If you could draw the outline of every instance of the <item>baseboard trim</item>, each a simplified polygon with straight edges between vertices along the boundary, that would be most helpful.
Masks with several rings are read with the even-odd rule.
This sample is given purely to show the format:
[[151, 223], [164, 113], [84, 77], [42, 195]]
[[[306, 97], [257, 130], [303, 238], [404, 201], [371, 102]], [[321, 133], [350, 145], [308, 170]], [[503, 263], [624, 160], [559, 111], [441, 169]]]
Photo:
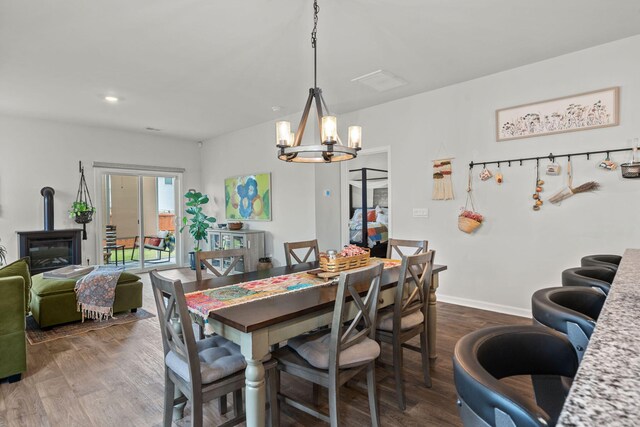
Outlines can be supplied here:
[[522, 308], [504, 305], [458, 297], [445, 295], [438, 293], [437, 296], [438, 301], [475, 308], [496, 312], [518, 316], [527, 318], [531, 318], [532, 316], [531, 310]]

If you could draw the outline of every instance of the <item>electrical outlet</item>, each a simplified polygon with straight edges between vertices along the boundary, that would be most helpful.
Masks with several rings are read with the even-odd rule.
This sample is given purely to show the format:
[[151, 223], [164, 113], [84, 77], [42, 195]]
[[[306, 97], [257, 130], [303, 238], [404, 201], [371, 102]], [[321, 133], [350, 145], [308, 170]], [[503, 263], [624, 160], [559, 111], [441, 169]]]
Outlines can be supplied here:
[[427, 218], [428, 216], [428, 208], [413, 208], [413, 217], [422, 217]]

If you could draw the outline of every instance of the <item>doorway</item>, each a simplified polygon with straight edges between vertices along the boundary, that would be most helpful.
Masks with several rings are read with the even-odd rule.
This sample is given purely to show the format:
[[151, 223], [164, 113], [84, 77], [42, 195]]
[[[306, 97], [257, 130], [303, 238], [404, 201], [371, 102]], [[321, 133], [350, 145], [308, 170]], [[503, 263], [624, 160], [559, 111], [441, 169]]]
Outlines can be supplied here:
[[126, 270], [143, 271], [155, 268], [172, 268], [180, 265], [181, 255], [178, 228], [181, 173], [172, 173], [148, 170], [143, 171], [110, 169], [101, 169], [96, 175], [101, 195], [97, 209], [99, 222], [97, 243], [98, 241], [99, 264], [121, 266]]
[[341, 170], [342, 195], [341, 210], [342, 238], [343, 244], [353, 244], [363, 247], [369, 247], [373, 256], [386, 257], [386, 245], [392, 228], [391, 195], [391, 177], [389, 171], [389, 147], [384, 147], [379, 149], [363, 150], [356, 159], [344, 163]]

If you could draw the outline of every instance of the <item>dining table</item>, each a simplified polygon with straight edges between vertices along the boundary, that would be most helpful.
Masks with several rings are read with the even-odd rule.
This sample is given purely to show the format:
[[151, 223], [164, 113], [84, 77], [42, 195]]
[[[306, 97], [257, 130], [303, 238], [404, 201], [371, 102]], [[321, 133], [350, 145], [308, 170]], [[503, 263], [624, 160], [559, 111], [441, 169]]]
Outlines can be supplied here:
[[[299, 335], [331, 324], [336, 295], [337, 285], [327, 285], [308, 288], [297, 292], [287, 293], [214, 310], [209, 315], [207, 322], [214, 332], [239, 345], [247, 364], [245, 371], [245, 390], [246, 422], [249, 427], [262, 427], [265, 423], [266, 388], [263, 362], [269, 355], [271, 347]], [[195, 276], [195, 272], [187, 268], [182, 268], [159, 271], [161, 275], [173, 280], [181, 280], [185, 293], [200, 291], [214, 288], [318, 269], [319, 262], [309, 262], [294, 265], [290, 267], [285, 266], [251, 272], [219, 277], [205, 274], [200, 281]], [[437, 358], [436, 349], [437, 313], [436, 294], [439, 284], [439, 273], [447, 269], [447, 265], [433, 265], [427, 320], [428, 348], [432, 359]], [[400, 265], [383, 269], [379, 299], [379, 308], [392, 305], [394, 301], [395, 289], [399, 277]], [[349, 316], [354, 316], [356, 311], [354, 305], [350, 302]]]
[[602, 309], [598, 317], [595, 328], [572, 384], [558, 421], [558, 426], [640, 426], [640, 253], [640, 249], [626, 249]]

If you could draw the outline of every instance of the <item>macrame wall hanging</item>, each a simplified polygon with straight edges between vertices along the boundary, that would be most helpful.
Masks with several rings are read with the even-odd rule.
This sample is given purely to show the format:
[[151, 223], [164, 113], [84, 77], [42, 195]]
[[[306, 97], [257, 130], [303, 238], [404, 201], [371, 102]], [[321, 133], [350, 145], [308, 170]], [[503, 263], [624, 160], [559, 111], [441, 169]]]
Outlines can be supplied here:
[[95, 207], [93, 205], [86, 182], [84, 172], [84, 168], [81, 161], [79, 163], [79, 171], [81, 175], [79, 185], [75, 202], [72, 203], [72, 208], [69, 212], [71, 217], [75, 222], [83, 225], [83, 240], [87, 240], [86, 225], [92, 221], [92, 216], [95, 211]]
[[433, 160], [433, 189], [432, 200], [450, 200], [454, 199], [451, 175], [452, 171], [451, 158]]

